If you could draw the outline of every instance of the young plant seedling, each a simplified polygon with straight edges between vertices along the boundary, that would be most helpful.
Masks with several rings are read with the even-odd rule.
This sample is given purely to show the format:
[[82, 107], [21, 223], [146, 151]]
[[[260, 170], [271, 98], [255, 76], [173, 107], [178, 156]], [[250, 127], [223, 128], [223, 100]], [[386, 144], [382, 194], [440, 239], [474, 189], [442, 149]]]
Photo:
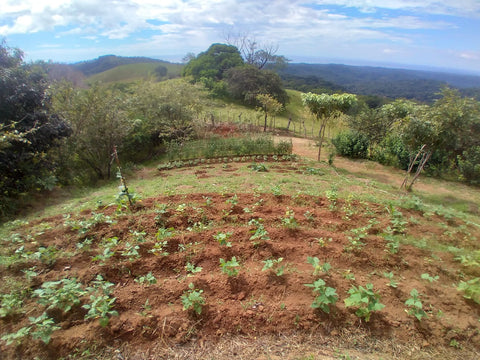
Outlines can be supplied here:
[[225, 261], [222, 257], [220, 260], [220, 265], [222, 273], [226, 274], [230, 277], [234, 277], [238, 275], [239, 274], [239, 270], [238, 268], [240, 265], [237, 260], [235, 256], [233, 256], [230, 261]]
[[232, 243], [227, 240], [233, 235], [233, 232], [228, 232], [226, 233], [222, 232], [217, 233], [219, 234], [213, 235], [213, 237], [219, 244], [227, 247], [231, 247], [232, 245]]
[[320, 264], [320, 260], [316, 257], [307, 257], [307, 263], [308, 263], [312, 265], [314, 269], [313, 271], [313, 275], [317, 275], [321, 272], [328, 274], [328, 273], [331, 268], [331, 267], [330, 263], [326, 262], [322, 264]]
[[187, 276], [191, 276], [194, 274], [198, 273], [202, 271], [202, 267], [198, 266], [196, 266], [193, 264], [189, 262], [187, 262], [186, 266], [185, 264], [185, 269], [188, 274], [187, 275]]
[[350, 296], [344, 300], [345, 306], [348, 307], [358, 307], [355, 313], [358, 317], [364, 318], [367, 323], [370, 319], [372, 312], [381, 310], [386, 306], [380, 303], [380, 294], [373, 290], [373, 284], [369, 283], [364, 288], [361, 286], [357, 287], [352, 285], [348, 292]]
[[140, 284], [144, 284], [147, 286], [149, 286], [157, 283], [157, 279], [155, 277], [152, 273], [153, 272], [149, 272], [148, 274], [141, 276], [137, 277], [134, 281]]
[[295, 214], [293, 210], [289, 209], [286, 210], [285, 216], [281, 221], [283, 226], [291, 230], [295, 229], [298, 227], [298, 223], [295, 218]]
[[438, 281], [439, 277], [438, 275], [433, 277], [428, 274], [429, 273], [424, 273], [422, 274], [421, 275], [421, 279], [424, 280], [429, 281], [427, 282], [432, 283]]
[[464, 298], [469, 299], [474, 301], [475, 303], [480, 304], [480, 278], [477, 277], [467, 281], [462, 281], [458, 284], [457, 290], [463, 292], [463, 294]]
[[412, 315], [416, 317], [418, 321], [420, 321], [425, 317], [429, 317], [423, 309], [423, 306], [421, 300], [420, 300], [418, 291], [416, 289], [412, 289], [410, 293], [410, 298], [406, 300], [405, 305], [409, 307], [409, 309], [405, 311], [410, 315]]
[[324, 312], [328, 314], [330, 313], [330, 306], [336, 303], [338, 299], [335, 288], [327, 287], [325, 281], [321, 279], [317, 279], [314, 283], [310, 284], [305, 284], [305, 286], [313, 288], [312, 291], [316, 294], [318, 294], [311, 305], [312, 308], [320, 308]]
[[386, 285], [396, 289], [398, 286], [398, 282], [394, 279], [394, 275], [393, 272], [388, 272], [390, 273], [384, 272], [383, 275], [385, 277], [388, 279], [389, 279], [389, 283]]
[[280, 264], [283, 260], [283, 258], [281, 257], [277, 259], [270, 259], [263, 261], [264, 265], [261, 271], [272, 270], [274, 274], [275, 273], [276, 276], [282, 276], [284, 273], [285, 265], [280, 266]]
[[183, 292], [181, 299], [183, 307], [183, 310], [188, 310], [193, 308], [194, 312], [198, 315], [200, 315], [202, 311], [202, 307], [205, 303], [205, 300], [202, 295], [203, 290], [196, 289], [193, 283], [189, 283], [189, 289]]

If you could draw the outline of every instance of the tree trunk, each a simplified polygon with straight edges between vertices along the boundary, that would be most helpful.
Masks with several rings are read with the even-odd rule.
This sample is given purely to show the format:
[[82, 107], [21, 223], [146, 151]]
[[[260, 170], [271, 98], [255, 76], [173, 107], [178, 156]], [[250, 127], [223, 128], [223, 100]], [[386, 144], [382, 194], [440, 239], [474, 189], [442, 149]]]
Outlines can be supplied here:
[[288, 133], [289, 129], [292, 119], [290, 115], [288, 122], [287, 127], [286, 131], [287, 130]]
[[268, 114], [265, 110], [264, 126], [264, 130], [262, 131], [266, 132], [267, 126], [267, 118]]

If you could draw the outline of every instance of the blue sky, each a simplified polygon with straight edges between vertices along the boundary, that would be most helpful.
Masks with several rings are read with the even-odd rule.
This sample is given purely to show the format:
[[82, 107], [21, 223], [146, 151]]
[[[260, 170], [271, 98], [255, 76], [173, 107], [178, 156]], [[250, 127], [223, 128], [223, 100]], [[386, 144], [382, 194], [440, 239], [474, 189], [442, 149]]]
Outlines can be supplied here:
[[247, 36], [266, 46], [278, 46], [278, 52], [295, 62], [333, 62], [350, 64], [449, 69], [480, 74], [480, 0], [240, 0], [0, 0], [0, 37], [5, 39], [8, 46], [21, 48], [25, 53], [27, 60], [50, 60], [62, 62], [72, 62], [91, 59], [106, 54], [153, 57], [171, 61], [180, 61], [189, 51], [197, 54], [216, 42], [224, 43], [229, 35]]

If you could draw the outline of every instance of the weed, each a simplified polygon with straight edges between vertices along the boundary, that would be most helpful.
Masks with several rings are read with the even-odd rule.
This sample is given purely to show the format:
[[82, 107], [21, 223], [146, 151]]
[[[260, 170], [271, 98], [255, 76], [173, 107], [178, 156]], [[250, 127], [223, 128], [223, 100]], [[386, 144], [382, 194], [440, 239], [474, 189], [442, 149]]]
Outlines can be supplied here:
[[148, 316], [149, 312], [152, 310], [152, 306], [149, 304], [149, 300], [148, 298], [142, 306], [142, 309], [139, 314], [144, 317]]
[[344, 300], [345, 306], [348, 307], [358, 307], [355, 313], [358, 317], [363, 317], [367, 323], [370, 319], [372, 312], [381, 310], [386, 306], [380, 303], [380, 293], [374, 292], [372, 283], [367, 283], [364, 288], [361, 286], [357, 287], [353, 285], [349, 290], [348, 293], [350, 296]]
[[226, 274], [230, 277], [233, 276], [233, 277], [238, 275], [239, 271], [238, 267], [240, 266], [235, 256], [233, 256], [230, 261], [226, 261], [222, 258], [220, 258], [220, 265], [222, 273]]
[[285, 266], [284, 265], [280, 266], [280, 264], [283, 260], [283, 258], [281, 257], [277, 259], [270, 259], [263, 261], [264, 265], [261, 271], [265, 271], [270, 269], [274, 272], [276, 276], [282, 276], [284, 273]]
[[213, 235], [213, 238], [221, 245], [223, 245], [227, 247], [231, 247], [232, 245], [232, 243], [227, 240], [233, 235], [233, 232], [229, 232], [225, 233], [224, 232], [220, 232], [215, 235]]
[[334, 240], [330, 237], [331, 238], [326, 239], [322, 237], [320, 238], [316, 238], [314, 239], [318, 241], [318, 245], [321, 247], [325, 247], [327, 244], [328, 241], [329, 243], [333, 241]]
[[345, 270], [342, 274], [343, 277], [347, 280], [353, 281], [355, 280], [355, 276], [351, 271], [351, 270], [347, 269], [349, 270]]
[[205, 303], [205, 299], [202, 296], [203, 290], [195, 289], [194, 283], [189, 283], [189, 289], [183, 292], [181, 299], [183, 306], [183, 310], [188, 310], [192, 308], [198, 316], [202, 311], [202, 307]]
[[317, 279], [314, 283], [310, 284], [305, 284], [305, 286], [313, 288], [313, 293], [318, 294], [311, 305], [312, 308], [319, 308], [326, 313], [330, 313], [330, 305], [336, 303], [338, 299], [335, 288], [327, 287], [325, 281], [321, 279]]
[[410, 293], [410, 298], [405, 301], [405, 305], [409, 307], [409, 308], [410, 309], [406, 310], [409, 315], [412, 315], [416, 317], [418, 321], [420, 321], [425, 317], [429, 317], [423, 309], [423, 306], [421, 300], [420, 300], [418, 291], [416, 289], [412, 289]]

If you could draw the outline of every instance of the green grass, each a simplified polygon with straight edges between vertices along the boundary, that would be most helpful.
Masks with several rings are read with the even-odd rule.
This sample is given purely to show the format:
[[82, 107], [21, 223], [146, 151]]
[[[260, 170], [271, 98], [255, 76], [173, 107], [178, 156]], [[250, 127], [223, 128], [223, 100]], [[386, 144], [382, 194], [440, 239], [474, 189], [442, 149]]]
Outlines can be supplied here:
[[155, 69], [159, 66], [165, 66], [167, 69], [167, 78], [180, 76], [183, 65], [164, 62], [155, 62], [153, 63], [141, 63], [124, 65], [118, 66], [114, 68], [92, 76], [88, 78], [89, 83], [98, 82], [107, 83], [128, 82], [132, 82], [140, 80], [146, 80], [150, 78], [156, 78], [155, 73]]

